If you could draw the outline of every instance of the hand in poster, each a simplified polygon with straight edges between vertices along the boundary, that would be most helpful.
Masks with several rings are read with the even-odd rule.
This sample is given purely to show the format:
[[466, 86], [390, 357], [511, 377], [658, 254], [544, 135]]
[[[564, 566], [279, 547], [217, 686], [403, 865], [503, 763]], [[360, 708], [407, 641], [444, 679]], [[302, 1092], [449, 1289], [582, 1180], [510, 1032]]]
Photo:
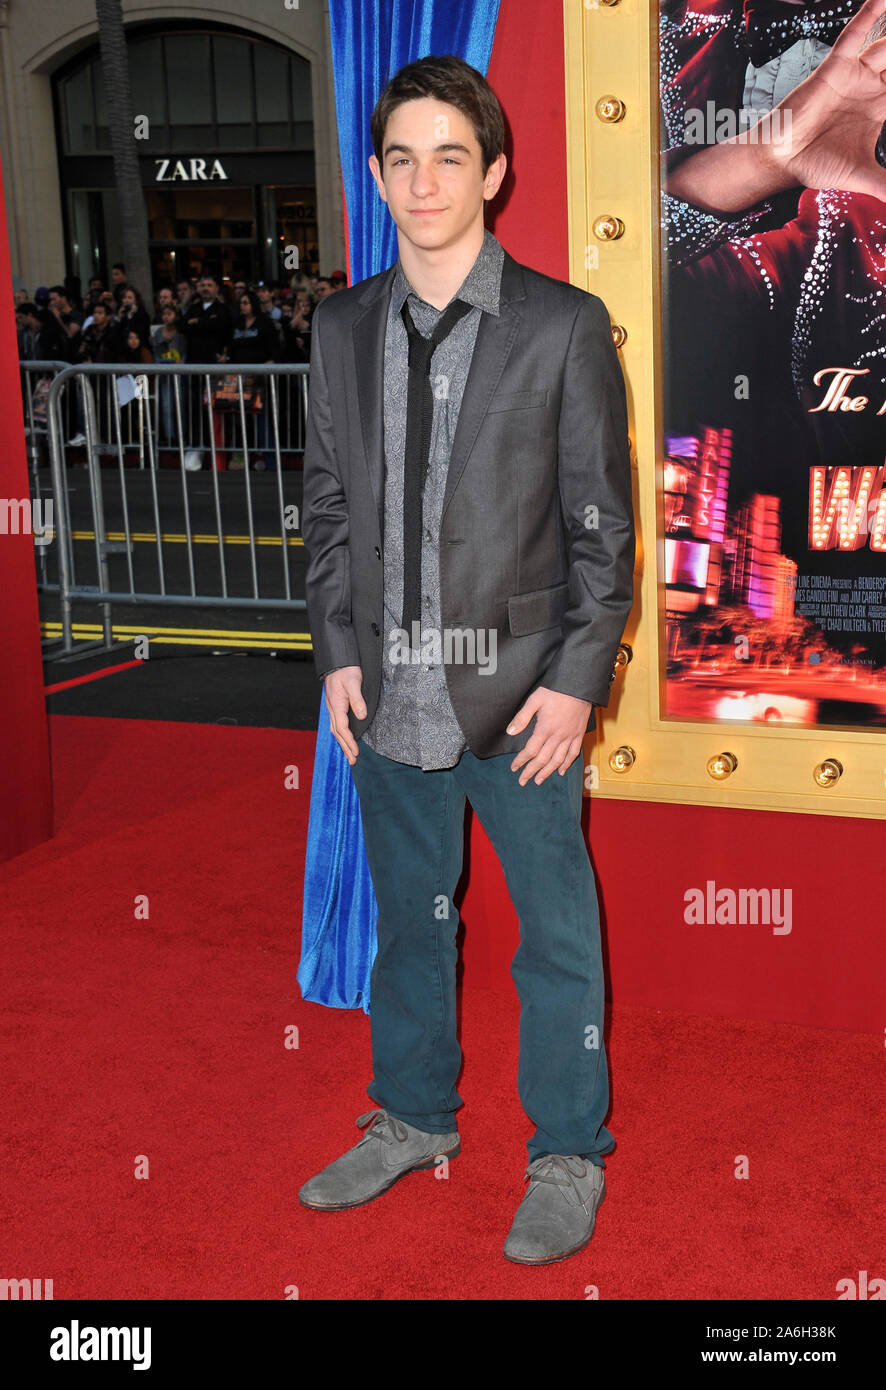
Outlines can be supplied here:
[[829, 54], [804, 81], [749, 131], [701, 149], [672, 170], [667, 181], [668, 192], [700, 208], [731, 214], [748, 208], [781, 191], [792, 187], [833, 188], [870, 195], [886, 201], [886, 172], [876, 159], [877, 142], [886, 116], [886, 36], [866, 43], [871, 30], [886, 24], [886, 0], [868, 0], [841, 33]]
[[814, 72], [779, 104], [790, 113], [790, 123], [785, 128], [788, 137], [783, 143], [775, 142], [768, 147], [769, 156], [791, 176], [792, 182], [812, 188], [832, 188], [870, 195], [886, 201], [886, 171], [876, 162], [875, 149], [886, 114], [886, 36], [865, 45], [870, 30], [886, 16], [886, 0], [868, 0], [841, 33], [831, 51]]

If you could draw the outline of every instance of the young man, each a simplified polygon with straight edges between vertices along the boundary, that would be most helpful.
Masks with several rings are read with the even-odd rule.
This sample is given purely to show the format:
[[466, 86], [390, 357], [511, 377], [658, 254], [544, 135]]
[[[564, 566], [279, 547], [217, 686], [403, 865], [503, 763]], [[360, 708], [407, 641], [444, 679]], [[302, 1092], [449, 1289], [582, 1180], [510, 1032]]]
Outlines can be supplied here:
[[607, 704], [617, 648], [631, 603], [634, 544], [625, 389], [605, 307], [597, 297], [516, 263], [484, 227], [484, 204], [495, 196], [505, 172], [502, 110], [484, 77], [459, 59], [427, 57], [402, 69], [385, 88], [373, 114], [370, 168], [397, 227], [399, 259], [392, 268], [321, 302], [314, 316], [304, 494], [308, 608], [318, 675], [324, 678], [332, 732], [347, 756], [359, 797], [368, 861], [378, 905], [378, 950], [370, 980], [374, 1110], [356, 1122], [367, 1131], [354, 1147], [307, 1182], [298, 1195], [312, 1209], [337, 1210], [371, 1201], [407, 1173], [459, 1152], [455, 990], [457, 913], [452, 901], [461, 870], [465, 800], [470, 800], [498, 852], [520, 921], [521, 942], [511, 967], [521, 1000], [519, 1095], [536, 1129], [528, 1144], [530, 1182], [504, 1247], [506, 1257], [525, 1264], [560, 1260], [587, 1244], [604, 1191], [603, 1157], [615, 1144], [605, 1126], [609, 1085], [603, 1041], [604, 995], [596, 888], [581, 826], [582, 742], [595, 704]]

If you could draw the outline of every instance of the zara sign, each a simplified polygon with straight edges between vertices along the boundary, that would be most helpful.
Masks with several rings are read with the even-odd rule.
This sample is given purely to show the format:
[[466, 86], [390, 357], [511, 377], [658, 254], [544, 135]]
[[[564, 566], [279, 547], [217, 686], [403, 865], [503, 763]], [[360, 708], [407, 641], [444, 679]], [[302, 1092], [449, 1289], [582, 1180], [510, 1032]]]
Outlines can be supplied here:
[[228, 176], [218, 158], [213, 160], [207, 173], [207, 158], [192, 157], [186, 160], [156, 159], [154, 163], [156, 167], [155, 182], [167, 182], [228, 181]]

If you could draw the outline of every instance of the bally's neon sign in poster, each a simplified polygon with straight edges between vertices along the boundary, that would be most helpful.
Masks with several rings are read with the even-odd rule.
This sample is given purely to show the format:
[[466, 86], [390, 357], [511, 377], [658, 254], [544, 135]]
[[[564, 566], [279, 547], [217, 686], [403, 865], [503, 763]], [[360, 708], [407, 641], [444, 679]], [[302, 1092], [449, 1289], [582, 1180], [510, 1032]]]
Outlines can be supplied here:
[[827, 0], [823, 3], [661, 0], [660, 62], [665, 450], [663, 497], [667, 651], [666, 716], [864, 728], [886, 725], [886, 21], [882, 0]]

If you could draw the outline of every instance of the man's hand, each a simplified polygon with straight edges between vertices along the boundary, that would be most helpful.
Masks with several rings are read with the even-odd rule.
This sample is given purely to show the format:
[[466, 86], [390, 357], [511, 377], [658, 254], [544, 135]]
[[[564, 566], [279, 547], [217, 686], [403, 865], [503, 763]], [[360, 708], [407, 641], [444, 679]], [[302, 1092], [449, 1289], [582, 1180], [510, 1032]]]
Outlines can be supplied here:
[[563, 776], [580, 751], [583, 737], [587, 729], [593, 704], [573, 696], [541, 687], [535, 689], [508, 726], [506, 732], [510, 735], [520, 733], [535, 714], [535, 727], [523, 750], [518, 753], [511, 765], [513, 772], [524, 767], [518, 783], [523, 786], [533, 777], [538, 786], [556, 769]]
[[326, 703], [330, 716], [330, 730], [344, 752], [350, 765], [354, 764], [358, 755], [358, 746], [350, 730], [348, 722], [348, 709], [352, 709], [356, 719], [366, 718], [367, 709], [362, 693], [362, 670], [360, 666], [353, 665], [340, 668], [327, 676], [324, 683]]

